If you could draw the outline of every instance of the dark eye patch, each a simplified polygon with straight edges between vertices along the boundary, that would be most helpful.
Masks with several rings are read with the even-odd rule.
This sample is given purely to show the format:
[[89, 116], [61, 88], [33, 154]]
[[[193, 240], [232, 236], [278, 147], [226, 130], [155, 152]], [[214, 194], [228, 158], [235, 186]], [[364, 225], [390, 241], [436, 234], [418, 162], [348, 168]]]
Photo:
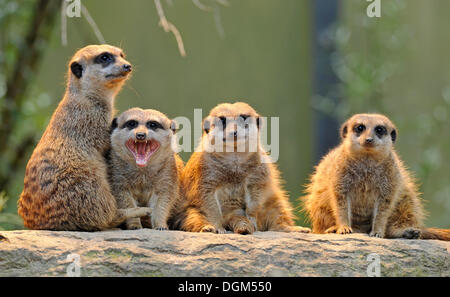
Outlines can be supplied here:
[[158, 129], [163, 129], [163, 127], [159, 122], [155, 121], [149, 121], [146, 123], [146, 127], [149, 129], [155, 130]]
[[374, 130], [376, 134], [379, 138], [381, 138], [385, 135], [387, 135], [387, 131], [386, 127], [382, 126], [376, 126]]
[[94, 63], [98, 64], [102, 64], [104, 68], [110, 64], [115, 62], [115, 57], [111, 53], [105, 52], [99, 55], [94, 59]]
[[353, 129], [355, 133], [359, 136], [366, 128], [366, 126], [362, 124], [359, 124], [355, 125]]
[[126, 121], [122, 127], [123, 128], [134, 129], [138, 126], [138, 122], [135, 120], [128, 120], [127, 123]]

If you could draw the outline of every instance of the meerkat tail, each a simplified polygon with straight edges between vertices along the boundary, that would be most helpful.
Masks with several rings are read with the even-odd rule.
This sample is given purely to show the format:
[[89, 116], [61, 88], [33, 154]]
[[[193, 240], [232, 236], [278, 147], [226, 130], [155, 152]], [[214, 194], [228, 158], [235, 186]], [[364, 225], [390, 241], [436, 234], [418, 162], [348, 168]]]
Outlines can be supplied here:
[[141, 217], [151, 215], [152, 211], [151, 208], [145, 207], [135, 207], [137, 208], [117, 209], [116, 215], [112, 222], [110, 223], [110, 227], [116, 227], [122, 224], [128, 219]]
[[446, 241], [450, 241], [450, 229], [429, 228], [428, 228], [425, 228], [421, 230], [421, 234], [420, 239], [433, 239]]
[[169, 217], [168, 221], [169, 229], [172, 230], [183, 230], [182, 228], [183, 224], [186, 219], [186, 208], [185, 206], [176, 208], [173, 208], [172, 213]]

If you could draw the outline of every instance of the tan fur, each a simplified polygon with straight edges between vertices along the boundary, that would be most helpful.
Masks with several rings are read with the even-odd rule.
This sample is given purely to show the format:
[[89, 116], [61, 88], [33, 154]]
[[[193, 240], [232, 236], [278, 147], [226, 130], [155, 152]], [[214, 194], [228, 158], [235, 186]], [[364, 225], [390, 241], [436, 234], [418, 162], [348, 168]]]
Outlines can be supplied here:
[[[131, 68], [127, 70], [123, 67], [130, 64], [123, 58], [122, 49], [107, 45], [92, 45], [78, 50], [69, 63], [68, 79], [65, 95], [51, 118], [50, 122], [27, 164], [24, 182], [24, 188], [18, 203], [18, 212], [23, 219], [25, 226], [32, 229], [75, 230], [95, 231], [115, 227], [130, 217], [143, 216], [149, 214], [149, 209], [139, 208], [122, 210], [117, 208], [116, 202], [111, 193], [107, 178], [106, 164], [103, 155], [109, 146], [109, 131], [112, 118], [114, 99], [127, 78]], [[107, 65], [95, 63], [95, 59], [104, 53], [110, 53], [114, 58], [114, 62]], [[80, 77], [75, 76], [77, 66], [80, 71]]]
[[[213, 232], [224, 233], [227, 229], [236, 233], [245, 234], [268, 230], [289, 232], [294, 231], [308, 232], [309, 228], [304, 228], [294, 225], [292, 209], [285, 192], [281, 189], [279, 173], [275, 164], [262, 162], [269, 157], [260, 145], [259, 130], [256, 123], [259, 116], [254, 109], [245, 103], [239, 102], [232, 104], [221, 104], [213, 109], [203, 123], [204, 131], [201, 144], [192, 155], [183, 172], [182, 179], [183, 192], [186, 197], [186, 203], [184, 215], [179, 221], [180, 229], [195, 232]], [[216, 145], [223, 138], [227, 139], [218, 147], [223, 148], [223, 152], [211, 151], [212, 145]], [[224, 129], [220, 123], [219, 117], [226, 117], [227, 123]], [[248, 115], [247, 122], [240, 121], [240, 115]], [[254, 142], [256, 148], [252, 151], [249, 145], [251, 138]], [[236, 149], [240, 146], [245, 148], [240, 152]], [[233, 135], [237, 130], [237, 136]]]
[[[157, 110], [133, 108], [126, 111], [119, 116], [111, 136], [111, 151], [109, 161], [109, 178], [112, 191], [120, 208], [128, 208], [140, 206], [150, 207], [152, 211], [151, 218], [131, 218], [126, 221], [126, 229], [139, 229], [143, 226], [161, 230], [168, 229], [167, 221], [175, 204], [180, 200], [180, 188], [179, 176], [183, 168], [183, 162], [172, 149], [171, 145], [175, 130], [175, 123]], [[146, 164], [139, 166], [135, 157], [125, 143], [131, 141], [146, 146], [149, 151], [151, 145], [156, 143], [160, 146], [149, 158]], [[159, 123], [161, 127], [151, 129], [147, 125], [151, 123]], [[137, 121], [136, 127], [127, 126], [128, 121]], [[139, 140], [139, 136], [145, 135], [145, 140]]]
[[[312, 222], [312, 229], [314, 233], [333, 233], [344, 234], [354, 232], [363, 232], [375, 237], [398, 238], [431, 238], [430, 231], [423, 229], [424, 212], [415, 182], [397, 155], [393, 146], [397, 133], [396, 128], [388, 118], [382, 115], [374, 114], [357, 114], [344, 123], [341, 129], [342, 143], [325, 156], [317, 167], [306, 190], [308, 195], [303, 198], [305, 208]], [[385, 131], [378, 136], [375, 131], [376, 127], [384, 127]], [[366, 127], [361, 133], [357, 130], [360, 125]], [[373, 140], [368, 144], [365, 139]]]

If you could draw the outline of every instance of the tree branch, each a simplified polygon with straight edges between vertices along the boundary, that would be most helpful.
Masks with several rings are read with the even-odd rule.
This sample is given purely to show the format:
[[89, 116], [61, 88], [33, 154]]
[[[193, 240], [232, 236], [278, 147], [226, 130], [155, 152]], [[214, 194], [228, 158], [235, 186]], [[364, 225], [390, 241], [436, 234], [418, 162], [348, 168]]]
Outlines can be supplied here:
[[81, 4], [81, 9], [82, 13], [85, 17], [87, 21], [91, 27], [100, 43], [103, 44], [107, 43], [106, 42], [99, 28], [90, 14], [85, 5]]
[[160, 19], [160, 21], [159, 25], [161, 25], [165, 31], [166, 32], [172, 32], [176, 39], [179, 51], [181, 56], [185, 57], [186, 55], [183, 42], [181, 35], [176, 27], [166, 19], [163, 8], [161, 4], [160, 0], [154, 0], [158, 15]]
[[[22, 105], [32, 77], [36, 70], [38, 64], [41, 59], [44, 48], [43, 46], [49, 38], [50, 34], [55, 18], [60, 7], [61, 1], [51, 0], [38, 0], [33, 15], [25, 40], [19, 49], [19, 53], [12, 74], [7, 81], [7, 89], [4, 98], [4, 104], [1, 111], [0, 126], [0, 156], [4, 156], [6, 149], [10, 148], [9, 142], [11, 135], [15, 133], [16, 122], [18, 119]], [[0, 174], [0, 184], [4, 185], [8, 184], [10, 177], [6, 174]]]

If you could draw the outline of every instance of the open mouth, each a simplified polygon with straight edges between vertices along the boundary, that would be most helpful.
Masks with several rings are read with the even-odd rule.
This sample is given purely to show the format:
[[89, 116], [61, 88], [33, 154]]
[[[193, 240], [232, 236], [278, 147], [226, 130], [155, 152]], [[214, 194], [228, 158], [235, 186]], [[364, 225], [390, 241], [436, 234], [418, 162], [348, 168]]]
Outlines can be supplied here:
[[147, 164], [151, 156], [158, 150], [160, 145], [157, 141], [153, 140], [148, 140], [140, 141], [130, 138], [125, 144], [134, 157], [136, 161], [137, 166], [141, 167], [145, 167]]

